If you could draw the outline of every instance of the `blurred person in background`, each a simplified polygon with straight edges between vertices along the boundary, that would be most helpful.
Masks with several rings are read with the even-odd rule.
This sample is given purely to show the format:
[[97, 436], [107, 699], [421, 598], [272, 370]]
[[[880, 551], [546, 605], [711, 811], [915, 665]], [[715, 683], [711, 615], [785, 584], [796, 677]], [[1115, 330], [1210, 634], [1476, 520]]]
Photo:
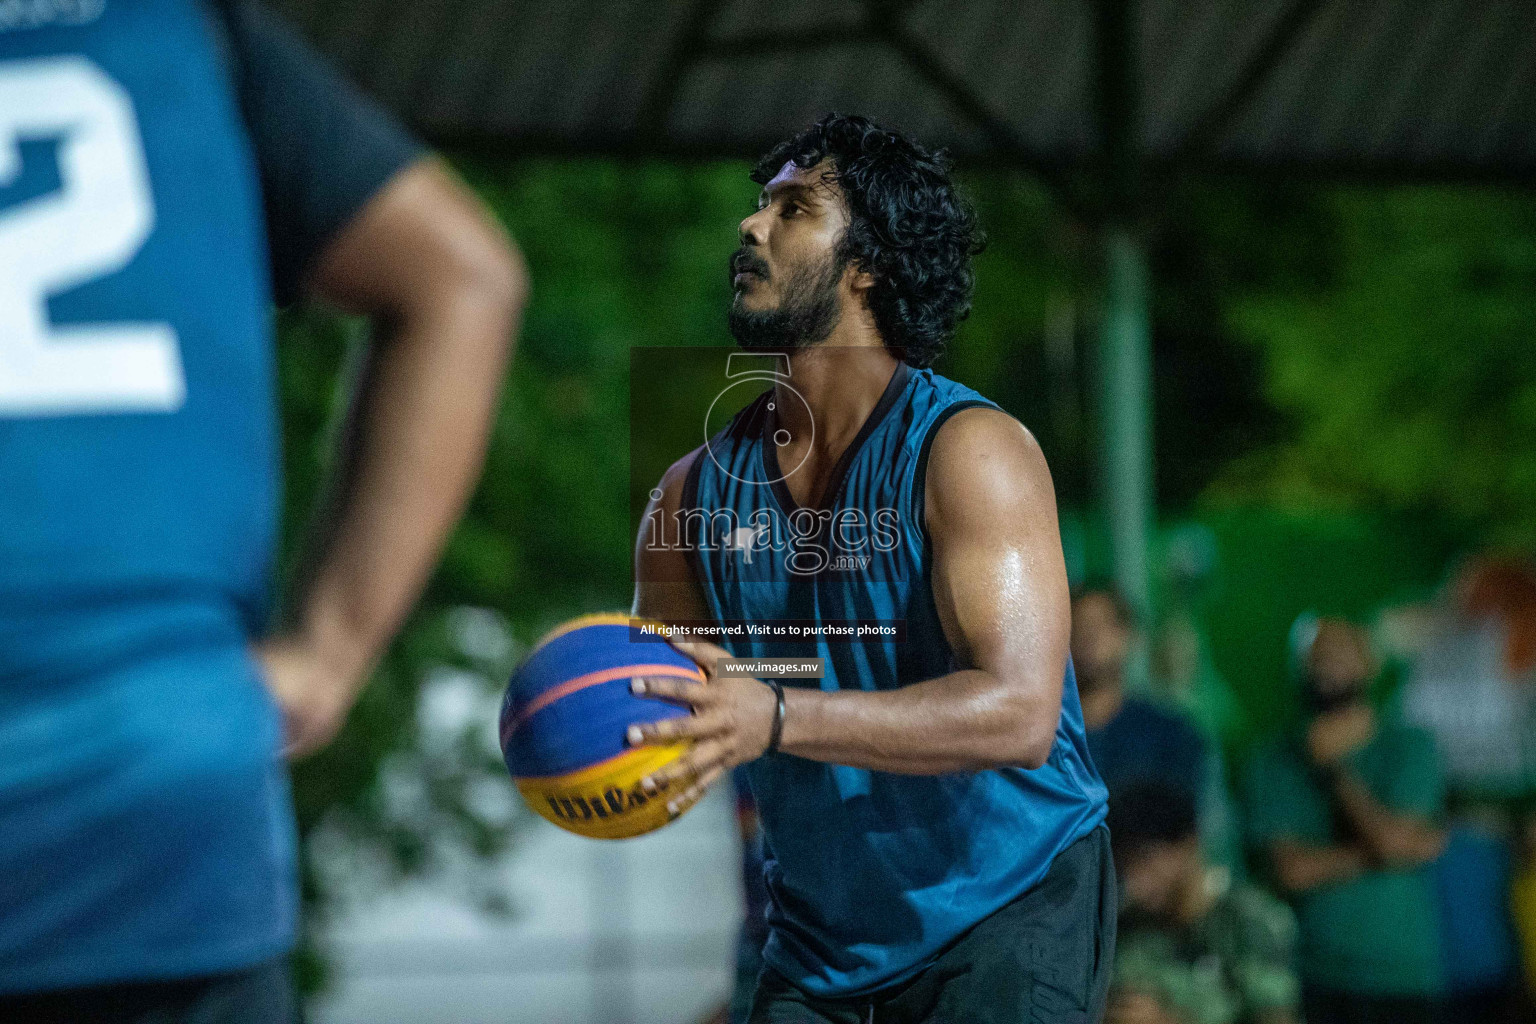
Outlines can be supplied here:
[[1091, 584], [1080, 589], [1072, 600], [1071, 657], [1076, 668], [1090, 753], [1110, 794], [1138, 782], [1156, 781], [1198, 798], [1206, 786], [1209, 753], [1205, 741], [1193, 724], [1178, 712], [1144, 696], [1126, 692], [1127, 667], [1136, 639], [1135, 617], [1127, 602], [1111, 587]]
[[1163, 695], [1188, 714], [1192, 722], [1206, 736], [1220, 762], [1220, 743], [1244, 731], [1247, 717], [1241, 699], [1214, 664], [1200, 609], [1209, 603], [1217, 571], [1218, 543], [1210, 528], [1196, 523], [1184, 523], [1166, 530], [1159, 579], [1158, 618], [1150, 640], [1149, 665], [1153, 691]]
[[1430, 866], [1442, 850], [1443, 781], [1433, 742], [1427, 733], [1375, 712], [1368, 694], [1377, 669], [1364, 630], [1345, 620], [1302, 617], [1293, 631], [1293, 655], [1301, 680], [1304, 714], [1300, 728], [1262, 746], [1250, 760], [1246, 791], [1249, 837], [1281, 890], [1298, 912], [1304, 1013], [1308, 1024], [1410, 1024], [1433, 1021], [1444, 986], [1438, 914]]
[[1469, 1022], [1517, 1020], [1524, 1014], [1519, 940], [1511, 910], [1511, 893], [1522, 828], [1536, 784], [1536, 708], [1531, 677], [1536, 670], [1536, 569], [1521, 558], [1481, 556], [1463, 562], [1435, 603], [1392, 608], [1380, 615], [1377, 631], [1408, 664], [1401, 700], [1404, 718], [1433, 734], [1445, 768], [1449, 810], [1447, 845], [1433, 875], [1439, 897], [1445, 959], [1447, 1016]]
[[[327, 69], [296, 36], [255, 5], [174, 0], [113, 0], [97, 5], [32, 5], [0, 28], [0, 473], [0, 898], [0, 1021], [281, 1023], [297, 1013], [285, 956], [296, 938], [298, 902], [295, 838], [283, 756], [311, 752], [332, 737], [423, 584], [477, 475], [523, 290], [522, 269], [505, 236], [442, 164]], [[272, 304], [310, 294], [372, 319], [381, 330], [364, 375], [333, 511], [281, 630], [269, 614], [280, 487], [273, 370]]]
[[1240, 877], [1245, 874], [1236, 820], [1216, 737], [1204, 734], [1172, 696], [1163, 700], [1127, 691], [1128, 667], [1137, 637], [1135, 617], [1127, 602], [1111, 586], [1089, 585], [1079, 589], [1073, 601], [1071, 649], [1078, 676], [1090, 753], [1113, 801], [1115, 792], [1141, 782], [1157, 782], [1190, 795], [1196, 803], [1205, 855]]
[[1444, 1020], [1470, 1024], [1507, 1024], [1536, 1019], [1527, 998], [1521, 967], [1521, 942], [1514, 915], [1513, 896], [1518, 848], [1503, 822], [1474, 811], [1458, 810], [1448, 826], [1445, 850], [1434, 865], [1433, 876], [1440, 917], [1445, 985]]
[[1200, 733], [1208, 751], [1198, 813], [1206, 856], [1241, 880], [1247, 873], [1238, 805], [1231, 790], [1227, 741], [1241, 733], [1245, 716], [1235, 693], [1214, 665], [1195, 606], [1196, 593], [1210, 573], [1214, 544], [1207, 531], [1185, 528], [1170, 539], [1158, 622], [1151, 641], [1150, 663], [1152, 690], [1178, 709]]
[[1108, 1018], [1109, 1024], [1297, 1024], [1301, 991], [1295, 968], [1296, 923], [1291, 910], [1263, 890], [1235, 882], [1228, 870], [1209, 864], [1202, 855], [1194, 802], [1182, 791], [1154, 783], [1134, 785], [1111, 798], [1109, 821], [1122, 898], [1118, 945]]
[[1401, 701], [1405, 718], [1433, 733], [1440, 745], [1448, 787], [1455, 793], [1487, 800], [1518, 797], [1536, 790], [1536, 671], [1536, 568], [1521, 558], [1479, 557], [1468, 560], [1454, 573], [1438, 602], [1392, 609], [1382, 614], [1379, 630], [1409, 664]]

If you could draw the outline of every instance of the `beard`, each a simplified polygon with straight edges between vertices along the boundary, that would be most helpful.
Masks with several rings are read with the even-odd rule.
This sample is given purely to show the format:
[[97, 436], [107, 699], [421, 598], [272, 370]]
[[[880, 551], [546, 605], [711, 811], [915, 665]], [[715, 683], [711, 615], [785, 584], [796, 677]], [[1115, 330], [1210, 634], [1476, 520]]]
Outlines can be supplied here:
[[[775, 309], [756, 311], [744, 309], [740, 293], [731, 303], [728, 320], [729, 330], [741, 348], [759, 351], [791, 351], [816, 345], [827, 339], [841, 315], [839, 286], [849, 258], [839, 250], [835, 250], [823, 261], [800, 266], [786, 278], [780, 303]], [[731, 260], [732, 269], [766, 271], [765, 264], [747, 250], [740, 250]]]

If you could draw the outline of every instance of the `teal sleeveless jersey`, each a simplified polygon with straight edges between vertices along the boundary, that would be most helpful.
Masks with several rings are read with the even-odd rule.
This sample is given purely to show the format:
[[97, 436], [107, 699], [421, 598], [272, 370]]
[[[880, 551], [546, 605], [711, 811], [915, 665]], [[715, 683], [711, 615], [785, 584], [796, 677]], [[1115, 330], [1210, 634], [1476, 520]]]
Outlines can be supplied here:
[[[747, 765], [747, 777], [761, 816], [770, 902], [765, 961], [812, 996], [854, 996], [904, 981], [969, 928], [1018, 897], [1043, 877], [1057, 854], [1103, 821], [1106, 793], [1089, 759], [1075, 681], [1068, 664], [1055, 743], [1046, 764], [1035, 771], [1012, 768], [928, 777], [877, 772], [774, 754]], [[777, 462], [771, 388], [746, 408], [701, 451], [690, 470], [683, 496], [684, 541], [713, 618], [730, 630], [723, 645], [741, 657], [822, 657], [827, 667], [821, 689], [888, 690], [945, 675], [958, 667], [940, 625], [931, 591], [922, 504], [927, 450], [941, 424], [958, 410], [990, 403], [962, 385], [903, 364], [833, 474], [824, 511], [796, 508]], [[775, 623], [830, 628], [833, 634], [802, 640], [754, 635], [750, 627]]]
[[268, 265], [259, 186], [212, 7], [189, 0], [79, 0], [10, 5], [0, 20], [0, 596], [0, 992], [43, 990], [118, 980], [190, 975], [243, 967], [283, 951], [293, 940], [296, 911], [294, 844], [278, 717], [247, 652], [268, 595], [278, 491]]

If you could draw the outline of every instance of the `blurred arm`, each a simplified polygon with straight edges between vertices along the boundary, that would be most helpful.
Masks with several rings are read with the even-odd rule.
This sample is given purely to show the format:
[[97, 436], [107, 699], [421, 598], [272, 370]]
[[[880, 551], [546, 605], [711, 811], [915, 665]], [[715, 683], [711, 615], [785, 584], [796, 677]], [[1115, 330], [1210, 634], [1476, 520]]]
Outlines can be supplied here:
[[1410, 813], [1395, 812], [1376, 799], [1367, 786], [1346, 771], [1335, 772], [1332, 781], [1332, 791], [1339, 806], [1373, 860], [1383, 865], [1394, 867], [1410, 867], [1429, 862], [1438, 857], [1445, 844], [1445, 833], [1424, 818]]
[[370, 317], [378, 328], [376, 345], [354, 409], [353, 437], [327, 531], [304, 581], [292, 632], [266, 648], [273, 686], [289, 714], [291, 748], [301, 753], [328, 740], [421, 590], [444, 542], [476, 480], [527, 286], [520, 256], [475, 199], [436, 159], [419, 160], [397, 174], [321, 252], [308, 283], [313, 292], [350, 312]]
[[1344, 881], [1357, 876], [1367, 868], [1366, 858], [1360, 850], [1352, 846], [1330, 845], [1325, 846], [1306, 843], [1293, 839], [1277, 839], [1268, 847], [1274, 878], [1281, 889], [1290, 894], [1296, 895], [1325, 884]]

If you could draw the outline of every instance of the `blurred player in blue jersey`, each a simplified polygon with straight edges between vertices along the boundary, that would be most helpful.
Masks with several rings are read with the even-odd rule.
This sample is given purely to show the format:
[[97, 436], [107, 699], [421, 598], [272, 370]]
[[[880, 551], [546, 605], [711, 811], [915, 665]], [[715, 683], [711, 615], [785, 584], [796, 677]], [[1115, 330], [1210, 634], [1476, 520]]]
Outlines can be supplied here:
[[[292, 33], [254, 5], [196, 0], [78, 0], [11, 5], [0, 23], [0, 1021], [274, 1023], [296, 1013], [284, 959], [294, 940], [297, 908], [295, 843], [283, 756], [308, 752], [330, 739], [420, 589], [477, 474], [524, 288], [521, 264], [508, 240], [440, 163], [330, 72]], [[305, 576], [289, 628], [274, 634], [268, 615], [279, 490], [271, 306], [309, 293], [374, 320], [379, 333], [357, 409], [355, 446], [328, 536]]]

